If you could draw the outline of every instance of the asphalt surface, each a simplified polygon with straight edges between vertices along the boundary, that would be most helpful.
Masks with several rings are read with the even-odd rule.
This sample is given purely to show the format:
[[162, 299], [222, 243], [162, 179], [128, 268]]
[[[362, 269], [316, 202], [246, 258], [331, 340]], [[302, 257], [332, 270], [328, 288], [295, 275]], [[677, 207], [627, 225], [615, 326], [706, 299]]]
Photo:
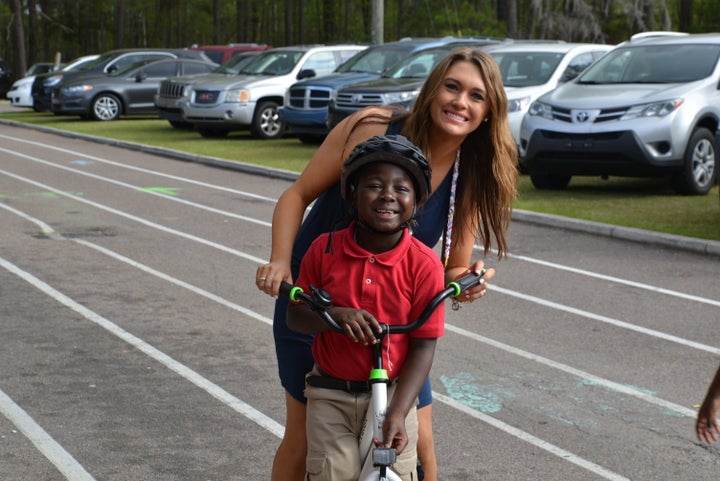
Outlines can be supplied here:
[[[258, 293], [253, 283], [255, 269], [268, 255], [269, 228], [274, 202], [293, 177], [283, 172], [248, 173], [209, 166], [200, 161], [178, 162], [134, 146], [118, 146], [0, 124], [0, 481], [113, 480], [186, 481], [265, 479], [285, 421], [282, 394], [277, 380], [270, 323], [272, 300]], [[720, 469], [720, 447], [700, 444], [693, 435], [694, 414], [720, 358], [718, 321], [720, 261], [714, 253], [664, 244], [649, 233], [628, 241], [607, 225], [607, 236], [583, 231], [567, 219], [567, 227], [550, 225], [519, 220], [510, 226], [511, 256], [506, 260], [486, 259], [498, 272], [485, 299], [446, 314], [446, 335], [440, 340], [432, 373], [436, 439], [442, 479], [505, 481], [526, 480], [715, 480]]]

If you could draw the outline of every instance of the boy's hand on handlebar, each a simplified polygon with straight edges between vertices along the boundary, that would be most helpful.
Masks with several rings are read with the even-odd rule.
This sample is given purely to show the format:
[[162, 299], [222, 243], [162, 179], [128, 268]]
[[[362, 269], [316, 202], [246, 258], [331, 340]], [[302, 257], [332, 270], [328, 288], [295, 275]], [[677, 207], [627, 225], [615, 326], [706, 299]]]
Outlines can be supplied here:
[[379, 323], [371, 314], [364, 310], [351, 308], [339, 307], [333, 307], [327, 310], [331, 316], [344, 331], [349, 338], [354, 342], [360, 342], [365, 345], [378, 343], [376, 336], [382, 334], [382, 329]]
[[279, 262], [269, 262], [258, 267], [255, 279], [258, 289], [267, 294], [273, 297], [278, 297], [280, 284], [284, 281], [292, 284], [293, 282], [289, 265]]

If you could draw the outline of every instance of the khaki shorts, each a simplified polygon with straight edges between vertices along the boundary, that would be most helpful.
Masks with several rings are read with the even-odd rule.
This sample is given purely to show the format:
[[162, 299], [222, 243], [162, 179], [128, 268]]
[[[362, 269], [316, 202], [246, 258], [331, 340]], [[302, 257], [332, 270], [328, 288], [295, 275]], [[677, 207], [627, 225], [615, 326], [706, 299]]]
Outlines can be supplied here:
[[[371, 397], [370, 393], [350, 393], [340, 390], [321, 388], [306, 385], [305, 395], [308, 399], [306, 424], [308, 447], [306, 471], [306, 481], [319, 481], [358, 480], [365, 458], [361, 459], [358, 447]], [[391, 468], [405, 481], [416, 481], [418, 424], [416, 409], [412, 408], [405, 421], [408, 438], [408, 444]], [[392, 398], [396, 386], [388, 387], [388, 401]], [[317, 375], [319, 371], [315, 367], [309, 375]]]

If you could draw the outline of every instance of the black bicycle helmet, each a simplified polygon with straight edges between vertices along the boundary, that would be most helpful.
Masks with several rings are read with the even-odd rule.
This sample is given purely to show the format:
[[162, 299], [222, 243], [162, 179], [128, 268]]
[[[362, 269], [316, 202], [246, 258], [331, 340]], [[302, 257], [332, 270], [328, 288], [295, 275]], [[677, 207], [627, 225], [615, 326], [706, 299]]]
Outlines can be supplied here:
[[368, 140], [357, 145], [350, 154], [343, 164], [340, 181], [341, 193], [344, 199], [348, 199], [353, 175], [362, 167], [371, 163], [382, 162], [392, 163], [406, 170], [410, 175], [414, 183], [416, 191], [416, 203], [418, 207], [424, 204], [431, 192], [431, 169], [429, 163], [419, 148], [402, 135], [374, 136]]

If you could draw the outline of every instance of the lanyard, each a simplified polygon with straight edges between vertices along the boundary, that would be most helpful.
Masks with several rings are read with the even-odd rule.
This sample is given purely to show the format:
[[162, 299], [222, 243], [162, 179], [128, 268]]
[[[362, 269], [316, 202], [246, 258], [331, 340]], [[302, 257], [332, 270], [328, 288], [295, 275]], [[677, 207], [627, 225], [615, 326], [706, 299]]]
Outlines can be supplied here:
[[455, 203], [457, 187], [457, 182], [459, 173], [460, 149], [458, 149], [456, 153], [456, 157], [453, 168], [453, 173], [450, 193], [448, 215], [446, 229], [444, 235], [444, 246], [442, 258], [443, 265], [447, 266], [450, 250], [453, 224], [455, 207]]

